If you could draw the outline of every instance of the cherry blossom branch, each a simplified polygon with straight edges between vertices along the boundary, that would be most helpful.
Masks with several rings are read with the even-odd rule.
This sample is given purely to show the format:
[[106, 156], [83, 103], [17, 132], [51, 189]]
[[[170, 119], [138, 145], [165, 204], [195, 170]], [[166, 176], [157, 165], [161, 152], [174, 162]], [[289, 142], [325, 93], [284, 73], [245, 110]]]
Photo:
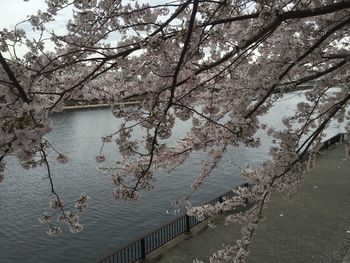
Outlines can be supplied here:
[[[277, 18], [282, 21], [299, 18], [304, 18], [317, 16], [324, 15], [335, 12], [350, 8], [350, 3], [347, 1], [343, 1], [327, 5], [310, 9], [291, 11], [287, 11], [280, 14], [276, 14]], [[258, 18], [261, 12], [256, 12], [258, 13], [251, 14], [235, 17], [222, 19], [206, 23], [202, 26], [225, 24], [237, 21], [241, 21], [247, 19]]]
[[[173, 78], [172, 85], [169, 89], [170, 89], [171, 93], [168, 104], [166, 108], [163, 113], [163, 116], [165, 116], [173, 104], [173, 100], [175, 91], [175, 86], [177, 82], [177, 77], [180, 71], [181, 66], [183, 62], [187, 49], [189, 45], [195, 20], [195, 16], [197, 12], [198, 4], [199, 4], [198, 0], [195, 0], [193, 6], [192, 12], [189, 23], [186, 40], [185, 40], [183, 48], [176, 68], [174, 74]], [[157, 124], [155, 128], [153, 137], [152, 142], [151, 151], [150, 149], [149, 155], [150, 155], [148, 164], [145, 169], [143, 169], [142, 173], [139, 177], [133, 189], [135, 192], [137, 188], [143, 178], [148, 172], [151, 167], [153, 161], [154, 155], [155, 146], [157, 142], [157, 137], [158, 133], [162, 120], [162, 118]]]
[[[62, 232], [60, 226], [63, 223], [68, 223], [70, 226], [70, 231], [73, 233], [77, 233], [81, 231], [83, 227], [79, 222], [79, 216], [68, 210], [64, 207], [69, 204], [64, 204], [54, 187], [54, 184], [50, 167], [47, 155], [44, 144], [42, 142], [40, 145], [40, 150], [42, 159], [46, 167], [51, 190], [51, 194], [55, 197], [50, 200], [50, 207], [56, 210], [56, 213], [60, 213], [57, 223], [52, 223], [51, 219], [54, 215], [50, 215], [46, 212], [44, 212], [39, 220], [40, 222], [45, 224], [48, 223], [49, 227], [47, 234], [51, 236], [59, 236]], [[86, 208], [88, 200], [90, 199], [86, 194], [82, 194], [79, 199], [75, 200], [75, 208], [79, 210]]]
[[331, 106], [329, 110], [327, 110], [327, 112], [330, 111], [330, 112], [327, 117], [322, 123], [319, 127], [319, 128], [314, 131], [309, 137], [309, 138], [304, 141], [299, 147], [297, 151], [298, 152], [300, 151], [306, 146], [305, 148], [301, 154], [303, 157], [307, 150], [311, 145], [316, 138], [321, 132], [329, 122], [334, 115], [350, 100], [350, 94], [344, 98], [344, 99], [337, 103]]
[[[281, 81], [296, 64], [304, 59], [323, 43], [327, 38], [340, 29], [346, 25], [350, 23], [350, 18], [348, 18], [340, 23], [333, 27], [325, 33], [309, 48], [300, 56], [294, 61], [288, 65], [288, 67], [278, 76], [278, 80]], [[277, 86], [277, 84], [273, 84], [264, 97], [255, 105], [253, 109], [249, 111], [246, 115], [246, 119], [247, 118], [253, 115], [259, 108], [270, 96], [273, 92], [274, 90]]]
[[174, 103], [173, 105], [185, 108], [193, 112], [199, 116], [203, 118], [217, 126], [221, 127], [229, 131], [231, 133], [236, 134], [240, 131], [237, 131], [233, 130], [226, 126], [225, 125], [213, 120], [213, 119], [197, 111], [196, 109], [189, 107], [182, 103]]
[[2, 54], [0, 52], [0, 63], [4, 69], [8, 77], [11, 81], [19, 93], [19, 94], [23, 101], [28, 103], [31, 101], [27, 96], [23, 88], [18, 81], [16, 77], [9, 66]]
[[[257, 193], [261, 197], [257, 197], [259, 201], [251, 208], [247, 208], [249, 209], [240, 213], [243, 214], [252, 214], [252, 221], [248, 222], [249, 227], [244, 230], [243, 235], [249, 239], [244, 241], [244, 237], [240, 241], [239, 246], [246, 251], [249, 249], [250, 242], [257, 228], [258, 223], [261, 221], [266, 202], [267, 202], [272, 191], [276, 181], [289, 173], [298, 162], [300, 162], [312, 144], [313, 142], [324, 129], [337, 112], [350, 100], [350, 94], [341, 100], [333, 110], [327, 117], [320, 125], [315, 132], [311, 135], [310, 140], [303, 152], [304, 153], [299, 154], [297, 158], [286, 166], [282, 172], [274, 175], [266, 186], [262, 186], [263, 192]], [[218, 208], [207, 206], [208, 211], [220, 211], [221, 206]], [[198, 210], [194, 209], [191, 213], [193, 212], [201, 214], [201, 209]], [[236, 201], [238, 205], [241, 202]], [[250, 189], [253, 191], [254, 187]], [[215, 253], [213, 257], [217, 256]], [[237, 256], [236, 254], [231, 256]]]
[[300, 79], [288, 82], [283, 83], [278, 85], [279, 86], [293, 85], [295, 87], [304, 83], [317, 79], [330, 73], [344, 66], [348, 63], [346, 59], [343, 59], [338, 63], [331, 67], [323, 71], [318, 72], [314, 74]]

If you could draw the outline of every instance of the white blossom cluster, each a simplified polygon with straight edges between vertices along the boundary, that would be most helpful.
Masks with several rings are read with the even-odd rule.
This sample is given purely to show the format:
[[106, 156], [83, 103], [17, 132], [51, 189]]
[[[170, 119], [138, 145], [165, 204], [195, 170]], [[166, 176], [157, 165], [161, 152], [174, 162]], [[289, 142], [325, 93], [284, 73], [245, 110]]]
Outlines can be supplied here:
[[72, 210], [67, 209], [67, 205], [64, 204], [62, 200], [55, 196], [51, 199], [48, 206], [54, 210], [54, 212], [50, 214], [45, 211], [39, 219], [40, 223], [49, 225], [49, 230], [48, 228], [47, 234], [54, 237], [58, 236], [62, 234], [62, 230], [61, 225], [68, 225], [70, 232], [75, 233], [80, 233], [83, 229], [83, 225], [79, 221], [79, 216], [77, 213], [87, 208], [87, 204], [90, 199], [85, 193], [82, 193], [79, 198], [75, 200], [74, 205], [76, 212]]

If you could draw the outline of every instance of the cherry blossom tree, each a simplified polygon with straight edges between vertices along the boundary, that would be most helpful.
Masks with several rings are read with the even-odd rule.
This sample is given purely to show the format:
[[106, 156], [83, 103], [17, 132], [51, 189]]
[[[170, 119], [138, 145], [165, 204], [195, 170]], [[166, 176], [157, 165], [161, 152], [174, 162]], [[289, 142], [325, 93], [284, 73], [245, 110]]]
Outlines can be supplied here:
[[[226, 223], [243, 222], [242, 238], [235, 244], [225, 247], [210, 258], [211, 262], [244, 262], [249, 249], [249, 245], [271, 194], [275, 192], [291, 193], [297, 190], [303, 169], [301, 159], [309, 153], [308, 169], [312, 167], [326, 128], [334, 120], [346, 123], [349, 135], [350, 67], [350, 0], [211, 0], [179, 0], [150, 4], [146, 2], [113, 0], [46, 0], [47, 9], [39, 11], [12, 29], [1, 29], [0, 34], [0, 124], [0, 181], [3, 176], [6, 156], [14, 154], [24, 168], [33, 168], [39, 165], [46, 166], [52, 194], [50, 206], [58, 212], [59, 224], [50, 224], [49, 234], [57, 235], [61, 233], [60, 223], [69, 222], [72, 233], [82, 230], [75, 209], [68, 209], [55, 190], [47, 154], [54, 151], [59, 162], [64, 163], [68, 160], [64, 153], [58, 152], [44, 136], [51, 130], [50, 113], [63, 110], [67, 100], [82, 103], [97, 100], [111, 104], [114, 117], [124, 120], [119, 130], [102, 138], [102, 146], [96, 160], [102, 163], [107, 157], [103, 152], [103, 145], [114, 141], [122, 157], [109, 171], [115, 188], [113, 195], [116, 199], [131, 200], [138, 199], [140, 192], [154, 188], [155, 171], [160, 168], [174, 169], [196, 151], [206, 152], [209, 158], [202, 162], [201, 170], [191, 188], [196, 191], [218, 165], [229, 147], [241, 145], [257, 148], [261, 143], [256, 131], [263, 130], [275, 141], [270, 150], [270, 159], [259, 168], [248, 167], [242, 171], [243, 178], [251, 186], [235, 189], [235, 196], [214, 205], [188, 206], [188, 214], [201, 218], [224, 211], [228, 213]], [[305, 101], [299, 103], [293, 115], [285, 118], [283, 131], [274, 129], [260, 119], [286, 92], [297, 89], [307, 82], [309, 86]], [[72, 18], [67, 23], [65, 32], [59, 34], [50, 29], [50, 25], [61, 11], [67, 9], [72, 10]], [[177, 119], [192, 122], [191, 129], [175, 144], [168, 142]], [[89, 197], [83, 193], [75, 202], [76, 209], [85, 208]], [[133, 99], [141, 101], [137, 107], [121, 108], [116, 104]], [[249, 202], [254, 205], [241, 213], [234, 213], [236, 208]], [[30, 23], [36, 38], [21, 28], [24, 23]], [[41, 222], [52, 222], [53, 214], [44, 213]], [[132, 132], [137, 128], [142, 130], [143, 137], [135, 139]], [[337, 87], [337, 92], [327, 93], [331, 87]], [[25, 50], [23, 57], [18, 55], [18, 49]]]

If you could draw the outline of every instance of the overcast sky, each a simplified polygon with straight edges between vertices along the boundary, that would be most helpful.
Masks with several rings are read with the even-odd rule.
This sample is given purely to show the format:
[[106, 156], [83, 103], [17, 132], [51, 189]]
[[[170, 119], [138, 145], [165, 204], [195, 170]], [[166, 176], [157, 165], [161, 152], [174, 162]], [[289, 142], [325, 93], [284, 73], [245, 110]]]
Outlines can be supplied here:
[[[0, 19], [0, 31], [4, 28], [13, 29], [16, 24], [25, 20], [29, 17], [27, 16], [36, 14], [38, 10], [46, 10], [45, 0], [31, 0], [27, 1], [21, 0], [0, 0], [0, 8], [1, 12]], [[68, 8], [58, 13], [55, 21], [46, 25], [49, 31], [53, 30], [57, 34], [64, 34], [66, 27], [66, 23], [72, 16], [72, 8]], [[28, 23], [23, 23], [19, 26], [26, 31], [28, 37], [37, 37], [39, 33], [32, 33], [32, 26]], [[153, 5], [163, 3], [169, 2], [169, 0], [139, 0], [138, 3], [149, 3]], [[25, 50], [22, 45], [22, 47], [17, 47], [18, 50], [17, 55], [21, 56], [25, 54]], [[45, 47], [50, 49], [50, 45]]]
[[[0, 8], [1, 12], [0, 21], [0, 30], [6, 28], [13, 29], [17, 23], [27, 19], [27, 16], [36, 14], [39, 9], [46, 10], [45, 0], [31, 0], [27, 2], [20, 0], [0, 0]], [[67, 21], [72, 15], [72, 9], [66, 9], [60, 12], [56, 18], [56, 21], [48, 25], [48, 30], [53, 30], [57, 33], [63, 33], [65, 30], [65, 25]], [[29, 35], [32, 27], [29, 23], [21, 24], [21, 28], [23, 28]]]
[[[39, 9], [46, 10], [45, 0], [31, 0], [28, 2], [21, 0], [0, 0], [0, 8], [1, 12], [0, 21], [0, 31], [4, 28], [13, 29], [16, 24], [27, 19], [27, 16], [36, 14]], [[65, 32], [66, 24], [67, 20], [71, 17], [72, 13], [72, 9], [67, 9], [62, 12], [60, 12], [56, 18], [56, 21], [49, 23], [47, 28], [54, 31], [59, 34]], [[32, 30], [32, 26], [28, 23], [24, 23], [19, 26], [26, 31], [29, 37], [37, 37], [39, 33], [34, 33]], [[22, 46], [17, 46], [17, 55], [21, 56], [26, 53], [26, 48]], [[50, 44], [46, 44], [46, 48], [51, 49]]]
[[[7, 27], [13, 28], [15, 24], [26, 19], [27, 15], [31, 15], [36, 13], [38, 9], [45, 10], [46, 7], [45, 0], [32, 0], [25, 2], [22, 0], [0, 0], [0, 8], [1, 12], [0, 21], [0, 29], [5, 28], [9, 28]], [[57, 25], [64, 25], [64, 23], [70, 16], [72, 11], [67, 9], [64, 13], [60, 13], [57, 19]], [[148, 1], [142, 0], [138, 2], [141, 3], [147, 2], [151, 4], [156, 4], [168, 2], [169, 1], [163, 0], [152, 0]]]
[[31, 15], [36, 13], [38, 9], [45, 9], [45, 0], [32, 0], [28, 2], [24, 2], [23, 0], [0, 0], [0, 8], [1, 12], [0, 21], [0, 27], [1, 29], [5, 27], [13, 28], [15, 24], [26, 19], [27, 15]]

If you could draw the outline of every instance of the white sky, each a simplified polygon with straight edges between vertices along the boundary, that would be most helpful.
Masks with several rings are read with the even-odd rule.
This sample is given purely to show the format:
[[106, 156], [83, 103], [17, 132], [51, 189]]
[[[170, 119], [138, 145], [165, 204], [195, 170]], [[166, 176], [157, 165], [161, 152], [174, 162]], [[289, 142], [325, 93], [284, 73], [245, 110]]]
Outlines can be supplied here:
[[14, 28], [15, 24], [26, 19], [27, 15], [31, 15], [36, 13], [38, 9], [45, 9], [45, 0], [32, 0], [28, 2], [24, 2], [23, 0], [0, 0], [0, 8], [1, 12], [0, 21], [0, 28]]
[[[0, 31], [4, 28], [13, 29], [17, 23], [21, 22], [27, 19], [29, 15], [35, 15], [39, 9], [44, 11], [46, 8], [45, 0], [31, 0], [28, 2], [21, 0], [0, 0], [0, 8], [1, 12], [0, 19]], [[67, 20], [72, 17], [72, 9], [68, 8], [58, 14], [55, 21], [47, 24], [47, 28], [50, 32], [52, 29], [56, 33], [61, 34], [65, 32]], [[31, 24], [27, 22], [21, 24], [20, 27], [26, 31], [28, 37], [38, 37], [39, 32], [33, 33]], [[21, 57], [28, 51], [24, 46], [17, 46], [16, 51], [17, 55]], [[52, 49], [50, 42], [45, 44], [46, 49]]]
[[[27, 1], [21, 0], [0, 0], [0, 31], [4, 28], [13, 29], [17, 23], [21, 22], [27, 19], [29, 15], [35, 15], [39, 9], [42, 10], [46, 10], [45, 0], [31, 0]], [[55, 18], [56, 20], [46, 25], [47, 31], [53, 31], [57, 34], [64, 34], [66, 31], [66, 23], [72, 16], [73, 11], [72, 8], [67, 8], [62, 11], [61, 10]], [[33, 32], [30, 23], [26, 22], [27, 23], [22, 23], [19, 27], [25, 30], [29, 38], [36, 38], [39, 36], [39, 32]], [[149, 3], [152, 5], [165, 3], [170, 1], [168, 0], [138, 0], [139, 3]], [[16, 46], [16, 54], [20, 57], [24, 55], [28, 51], [24, 46]], [[45, 49], [49, 50], [53, 48], [48, 41], [45, 45]], [[108, 41], [115, 41], [119, 38], [115, 39], [111, 39]], [[125, 0], [126, 3], [129, 0]]]
[[[0, 30], [3, 28], [14, 28], [15, 24], [26, 19], [27, 15], [31, 15], [36, 14], [37, 10], [42, 9], [40, 10], [45, 10], [46, 8], [45, 0], [30, 0], [26, 2], [23, 0], [0, 0], [0, 9], [1, 13], [0, 18]], [[69, 9], [59, 14], [55, 23], [54, 27], [59, 27], [64, 26], [66, 20], [67, 22], [73, 11]], [[142, 0], [138, 3], [145, 3], [147, 2], [151, 4], [157, 4], [164, 3], [170, 1], [162, 0], [152, 0], [148, 1]]]
[[[39, 9], [46, 10], [45, 0], [31, 0], [27, 2], [20, 0], [0, 0], [0, 8], [1, 12], [0, 21], [0, 31], [4, 28], [13, 29], [16, 24], [22, 21], [27, 19], [28, 15], [35, 15]], [[55, 22], [49, 24], [48, 29], [53, 30], [57, 33], [63, 33], [65, 30], [65, 25], [68, 19], [72, 17], [72, 10], [73, 9], [69, 8], [59, 12]], [[20, 27], [24, 29], [27, 33], [31, 34], [30, 33], [32, 26], [28, 23], [23, 23]]]

